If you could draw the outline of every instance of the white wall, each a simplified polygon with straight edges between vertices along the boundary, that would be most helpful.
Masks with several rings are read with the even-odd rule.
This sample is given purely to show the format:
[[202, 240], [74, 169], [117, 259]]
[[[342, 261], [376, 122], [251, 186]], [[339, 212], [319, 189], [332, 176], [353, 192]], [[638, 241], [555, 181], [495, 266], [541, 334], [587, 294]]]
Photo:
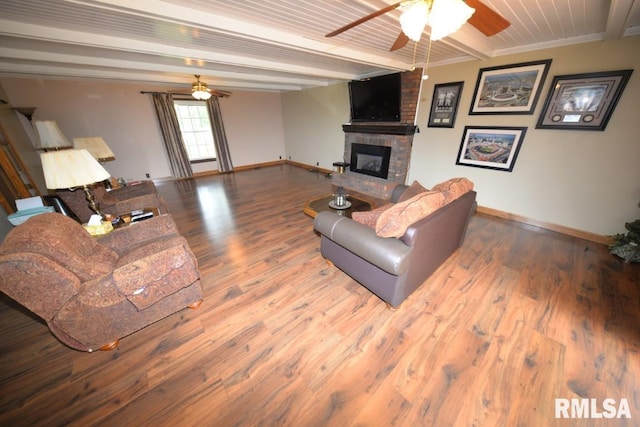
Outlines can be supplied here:
[[318, 165], [325, 169], [333, 169], [333, 163], [343, 161], [344, 149], [344, 135], [341, 125], [349, 121], [350, 115], [347, 83], [283, 94], [283, 107], [285, 142], [287, 155], [291, 160], [310, 165]]
[[[408, 181], [418, 180], [427, 187], [451, 177], [464, 176], [475, 182], [479, 205], [532, 219], [597, 234], [606, 235], [624, 231], [624, 222], [640, 218], [640, 144], [637, 136], [640, 87], [640, 36], [613, 42], [597, 42], [574, 46], [432, 68], [428, 72], [430, 78], [423, 83], [417, 118], [420, 133], [415, 135]], [[605, 131], [535, 130], [535, 125], [554, 75], [625, 69], [635, 70]], [[298, 156], [300, 162], [312, 164], [325, 152], [324, 158], [330, 169], [331, 161], [342, 156], [344, 137], [340, 126], [348, 120], [348, 96], [346, 84], [283, 95], [286, 146], [289, 153]], [[551, 58], [553, 60], [534, 115], [504, 115], [472, 116], [468, 114], [479, 68]], [[526, 126], [528, 130], [512, 173], [454, 165], [465, 126]], [[455, 129], [428, 128], [427, 124], [434, 84], [465, 81]], [[319, 123], [315, 117], [326, 117]], [[335, 105], [324, 101], [335, 100]]]
[[261, 92], [243, 92], [237, 91], [230, 97], [221, 99], [220, 104], [234, 167], [255, 164], [277, 160], [281, 157], [285, 158], [286, 151], [284, 141], [281, 95], [277, 93]]
[[[13, 107], [37, 107], [33, 120], [55, 120], [65, 135], [70, 139], [75, 137], [102, 136], [115, 153], [116, 160], [106, 164], [105, 168], [114, 176], [132, 180], [145, 179], [145, 174], [149, 172], [151, 179], [170, 177], [171, 173], [150, 94], [140, 94], [140, 91], [166, 91], [168, 87], [161, 87], [128, 83], [122, 83], [10, 78], [0, 78], [0, 83]], [[230, 97], [221, 99], [220, 104], [234, 167], [272, 161], [285, 154], [280, 98], [278, 93], [248, 92], [236, 92]], [[194, 172], [215, 169], [216, 164], [207, 163], [194, 165]]]

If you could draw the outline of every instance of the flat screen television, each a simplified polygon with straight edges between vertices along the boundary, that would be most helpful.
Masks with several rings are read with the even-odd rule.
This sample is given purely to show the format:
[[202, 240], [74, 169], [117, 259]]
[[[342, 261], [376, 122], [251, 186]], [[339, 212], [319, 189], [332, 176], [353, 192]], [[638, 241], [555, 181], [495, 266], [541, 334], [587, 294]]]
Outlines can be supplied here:
[[351, 118], [351, 122], [398, 122], [401, 118], [400, 110], [401, 106], [401, 73], [393, 74], [375, 77], [363, 80], [353, 81], [349, 82], [349, 87]]

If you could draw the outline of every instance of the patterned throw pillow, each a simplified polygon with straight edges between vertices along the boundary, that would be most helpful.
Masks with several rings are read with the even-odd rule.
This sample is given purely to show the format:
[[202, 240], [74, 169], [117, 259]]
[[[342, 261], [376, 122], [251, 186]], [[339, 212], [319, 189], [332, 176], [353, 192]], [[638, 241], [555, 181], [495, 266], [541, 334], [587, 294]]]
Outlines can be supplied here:
[[414, 181], [402, 194], [399, 198], [397, 202], [403, 202], [410, 199], [415, 196], [421, 193], [428, 191], [429, 190], [421, 185], [418, 181]]
[[395, 205], [393, 203], [389, 203], [370, 211], [354, 212], [351, 214], [353, 220], [360, 223], [368, 226], [374, 228], [379, 217], [384, 211], [390, 208]]
[[445, 195], [441, 192], [434, 190], [421, 193], [406, 201], [397, 203], [392, 207], [386, 210], [381, 214], [376, 223], [376, 234], [381, 237], [394, 237], [398, 238], [403, 236], [410, 225], [427, 216], [445, 204]]
[[445, 197], [445, 202], [449, 203], [458, 198], [469, 191], [473, 190], [474, 186], [473, 182], [472, 182], [466, 178], [452, 178], [435, 185], [432, 189], [432, 191], [440, 191], [444, 193]]

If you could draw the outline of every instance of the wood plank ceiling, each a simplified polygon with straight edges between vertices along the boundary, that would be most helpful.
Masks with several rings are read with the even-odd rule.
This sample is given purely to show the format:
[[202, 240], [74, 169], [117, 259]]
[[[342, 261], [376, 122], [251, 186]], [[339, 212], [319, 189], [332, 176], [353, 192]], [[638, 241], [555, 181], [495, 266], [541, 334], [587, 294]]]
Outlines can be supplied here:
[[[395, 10], [333, 38], [324, 38], [325, 34], [389, 4], [395, 0], [28, 0], [1, 0], [0, 5], [0, 75], [45, 78], [95, 79], [163, 84], [188, 88], [196, 73], [211, 86], [226, 89], [288, 91], [328, 85], [332, 83], [410, 69], [424, 64], [428, 43], [428, 32], [417, 45], [412, 42], [397, 52], [388, 52], [398, 34], [400, 11]], [[640, 34], [640, 0], [482, 0], [485, 4], [504, 16], [513, 25], [495, 36], [487, 37], [468, 24], [451, 36], [431, 44], [430, 67], [584, 42], [620, 38]]]

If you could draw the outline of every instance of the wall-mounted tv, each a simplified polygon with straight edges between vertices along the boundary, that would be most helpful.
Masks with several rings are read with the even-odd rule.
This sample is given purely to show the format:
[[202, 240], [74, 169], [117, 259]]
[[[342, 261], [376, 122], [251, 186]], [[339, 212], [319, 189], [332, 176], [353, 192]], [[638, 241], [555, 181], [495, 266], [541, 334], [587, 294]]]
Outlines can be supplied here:
[[349, 87], [351, 118], [351, 122], [397, 122], [401, 120], [401, 73], [387, 75], [349, 82]]

